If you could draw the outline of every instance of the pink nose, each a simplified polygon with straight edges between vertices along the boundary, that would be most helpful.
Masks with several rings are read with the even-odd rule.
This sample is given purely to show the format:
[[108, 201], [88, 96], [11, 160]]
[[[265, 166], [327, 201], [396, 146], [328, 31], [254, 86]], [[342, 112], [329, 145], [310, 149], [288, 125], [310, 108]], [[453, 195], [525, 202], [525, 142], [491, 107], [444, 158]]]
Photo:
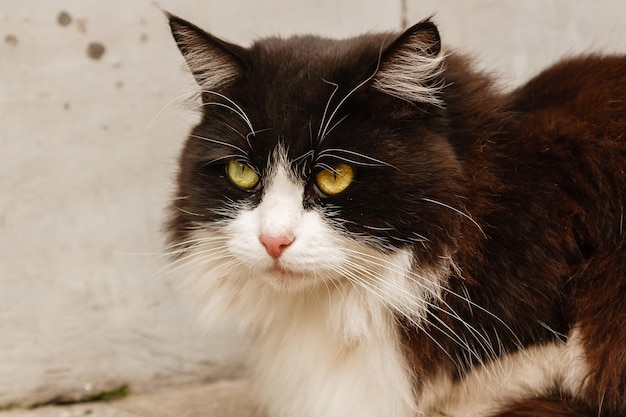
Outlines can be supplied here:
[[277, 259], [281, 256], [285, 249], [293, 242], [295, 238], [291, 235], [281, 236], [274, 236], [260, 235], [259, 238], [260, 242], [264, 245], [268, 253], [272, 258]]

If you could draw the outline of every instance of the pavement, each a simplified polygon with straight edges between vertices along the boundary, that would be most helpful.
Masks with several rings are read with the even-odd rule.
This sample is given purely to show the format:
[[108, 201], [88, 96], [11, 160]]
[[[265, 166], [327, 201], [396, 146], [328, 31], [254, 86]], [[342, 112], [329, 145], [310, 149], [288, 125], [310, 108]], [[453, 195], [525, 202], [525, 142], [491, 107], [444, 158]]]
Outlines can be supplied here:
[[0, 417], [151, 417], [262, 417], [252, 398], [250, 383], [242, 378], [232, 380], [223, 380], [204, 385], [179, 387], [142, 394], [132, 394], [123, 399], [109, 402], [98, 402], [61, 406], [46, 406], [28, 410], [22, 410], [14, 409], [6, 411], [0, 411]]

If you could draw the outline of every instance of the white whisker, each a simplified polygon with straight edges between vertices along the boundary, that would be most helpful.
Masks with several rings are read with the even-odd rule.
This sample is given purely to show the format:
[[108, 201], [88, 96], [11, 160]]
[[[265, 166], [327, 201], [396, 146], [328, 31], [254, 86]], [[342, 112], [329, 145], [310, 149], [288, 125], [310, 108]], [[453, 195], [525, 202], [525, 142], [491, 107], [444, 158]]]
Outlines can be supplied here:
[[[376, 75], [380, 67], [383, 47], [384, 47], [384, 41], [380, 49], [377, 63], [373, 73], [347, 93], [340, 101], [337, 105], [334, 110], [330, 115], [323, 128], [320, 135], [318, 135], [318, 142], [321, 143], [326, 137], [328, 133], [330, 124], [344, 103], [357, 91], [362, 87], [371, 81]], [[339, 89], [339, 85], [326, 81], [328, 83], [336, 87], [331, 96], [328, 102], [322, 118], [322, 126], [324, 123], [324, 119], [326, 115], [327, 110], [331, 100], [335, 93]]]
[[349, 115], [350, 114], [347, 114], [331, 126], [325, 134], [326, 137], [331, 132], [339, 125], [345, 120], [346, 120]]
[[149, 122], [146, 127], [146, 131], [149, 131], [152, 127], [156, 121], [161, 115], [167, 109], [176, 102], [184, 98], [189, 98], [189, 97], [197, 94], [197, 92], [193, 91], [195, 92], [190, 92], [184, 93], [180, 95], [173, 99], [162, 107]]
[[445, 207], [461, 215], [472, 222], [480, 231], [482, 235], [487, 239], [487, 235], [486, 235], [481, 227], [471, 216], [464, 212], [452, 206], [442, 202], [433, 199], [427, 198], [422, 198], [423, 201], [425, 201]]
[[338, 90], [339, 89], [339, 85], [335, 83], [322, 79], [322, 81], [333, 86], [335, 88], [334, 89], [329, 98], [324, 109], [318, 133], [318, 141], [322, 136], [322, 131], [324, 128], [325, 124], [325, 120], [330, 104], [331, 103], [334, 96]]
[[223, 94], [210, 90], [201, 90], [201, 93], [212, 94], [217, 96], [225, 100], [233, 106], [234, 108], [226, 105], [222, 103], [212, 102], [205, 104], [220, 104], [224, 107], [228, 108], [239, 116], [246, 123], [250, 130], [250, 132], [256, 132], [249, 118], [244, 111], [238, 104], [228, 97]]
[[237, 154], [229, 154], [231, 155], [226, 155], [221, 157], [215, 158], [204, 163], [204, 167], [219, 162], [226, 160], [241, 158], [241, 155]]
[[299, 162], [300, 160], [305, 159], [312, 156], [314, 154], [314, 150], [310, 150], [306, 152], [298, 157], [297, 157], [292, 161], [294, 164]]
[[194, 213], [184, 209], [178, 206], [174, 205], [173, 206], [174, 208], [179, 211], [185, 214], [192, 216], [202, 217], [203, 215], [198, 213]]
[[393, 168], [397, 168], [390, 164], [378, 159], [365, 155], [365, 154], [345, 149], [334, 148], [330, 148], [322, 151], [318, 154], [318, 159], [323, 157], [327, 154], [331, 154], [334, 158], [340, 158], [335, 153], [343, 153], [355, 156], [359, 158], [373, 162], [373, 164], [367, 164], [365, 163], [352, 161], [357, 165], [370, 166], [387, 166]]
[[[397, 266], [379, 257], [365, 253], [359, 252], [354, 252], [359, 259], [368, 258], [366, 262], [376, 266], [387, 268], [403, 275], [421, 288], [429, 293], [443, 305], [446, 309], [440, 307], [435, 304], [429, 302], [429, 305], [436, 310], [448, 315], [454, 319], [459, 321], [463, 326], [467, 328], [486, 353], [493, 357], [495, 355], [495, 351], [491, 343], [484, 334], [480, 332], [460, 317], [449, 304], [442, 299], [436, 291], [421, 282], [422, 278], [418, 276], [412, 271]], [[462, 300], [488, 314], [506, 327], [514, 337], [515, 335], [508, 325], [501, 319], [482, 307], [477, 305], [467, 298], [457, 294], [445, 287], [435, 283], [430, 283], [437, 286], [438, 289], [461, 299]], [[406, 292], [405, 288], [400, 290]]]
[[241, 148], [235, 145], [219, 140], [205, 137], [197, 135], [190, 135], [189, 137], [221, 145], [222, 146], [229, 147], [236, 150], [240, 152], [242, 156], [248, 157], [248, 152]]
[[[363, 272], [360, 268], [355, 271], [347, 269], [340, 269], [338, 272], [342, 273], [351, 283], [362, 288], [381, 301], [386, 308], [392, 312], [399, 313], [398, 309], [392, 306], [389, 306], [389, 297], [385, 294], [381, 294], [378, 292], [380, 289], [367, 281], [359, 278], [358, 274]], [[403, 314], [401, 314], [414, 328], [421, 329], [429, 338], [444, 354], [448, 356], [453, 363], [456, 363], [449, 353], [422, 325], [421, 323], [414, 318]], [[429, 323], [430, 326], [438, 330], [445, 335], [449, 335], [436, 325], [432, 323]], [[464, 344], [460, 344], [461, 347], [466, 348]], [[454, 338], [450, 338], [457, 343], [458, 343]], [[356, 267], [360, 267], [360, 265], [355, 264]]]

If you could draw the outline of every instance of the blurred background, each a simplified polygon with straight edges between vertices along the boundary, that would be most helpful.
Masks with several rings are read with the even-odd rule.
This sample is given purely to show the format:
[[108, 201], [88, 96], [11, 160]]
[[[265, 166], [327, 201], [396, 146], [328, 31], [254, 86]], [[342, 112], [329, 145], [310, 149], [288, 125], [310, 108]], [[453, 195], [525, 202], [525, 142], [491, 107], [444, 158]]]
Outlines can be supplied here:
[[621, 0], [456, 0], [162, 0], [157, 3], [150, 0], [0, 0], [0, 409], [12, 404], [27, 405], [63, 398], [80, 398], [128, 384], [135, 393], [164, 386], [216, 379], [236, 371], [243, 353], [230, 326], [208, 332], [198, 323], [191, 308], [171, 290], [164, 272], [162, 224], [173, 186], [177, 155], [185, 136], [197, 117], [181, 99], [195, 87], [171, 36], [161, 8], [181, 16], [225, 39], [245, 45], [258, 36], [307, 32], [342, 38], [372, 30], [398, 30], [433, 14], [447, 47], [475, 55], [477, 65], [495, 74], [503, 88], [511, 88], [563, 55], [593, 50], [626, 52], [626, 4]]

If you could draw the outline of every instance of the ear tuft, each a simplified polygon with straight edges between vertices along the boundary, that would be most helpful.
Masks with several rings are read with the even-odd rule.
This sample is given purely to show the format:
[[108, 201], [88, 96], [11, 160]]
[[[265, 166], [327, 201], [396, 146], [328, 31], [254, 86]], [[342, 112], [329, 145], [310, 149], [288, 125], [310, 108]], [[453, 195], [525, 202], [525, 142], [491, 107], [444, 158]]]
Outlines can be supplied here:
[[176, 16], [167, 13], [172, 34], [194, 77], [202, 89], [209, 90], [221, 89], [230, 85], [242, 74], [243, 57], [246, 49], [223, 41], [209, 34], [198, 27]]
[[444, 105], [438, 95], [443, 86], [443, 80], [439, 79], [444, 69], [445, 54], [441, 51], [441, 43], [438, 30], [432, 22], [425, 20], [413, 26], [406, 31], [383, 52], [378, 72], [375, 76], [373, 87], [385, 93], [413, 103], [424, 103], [439, 106]]

